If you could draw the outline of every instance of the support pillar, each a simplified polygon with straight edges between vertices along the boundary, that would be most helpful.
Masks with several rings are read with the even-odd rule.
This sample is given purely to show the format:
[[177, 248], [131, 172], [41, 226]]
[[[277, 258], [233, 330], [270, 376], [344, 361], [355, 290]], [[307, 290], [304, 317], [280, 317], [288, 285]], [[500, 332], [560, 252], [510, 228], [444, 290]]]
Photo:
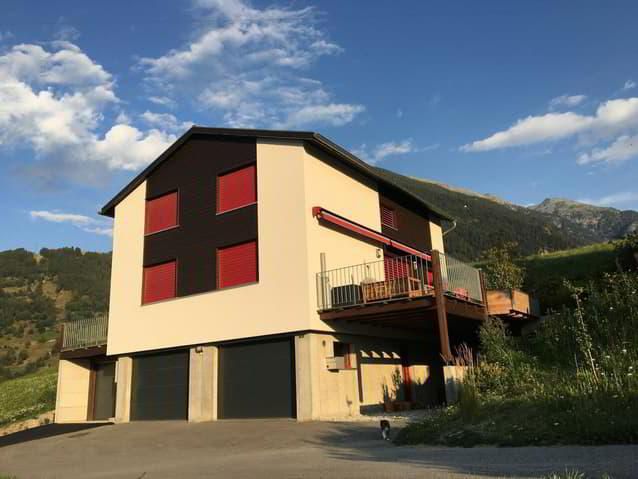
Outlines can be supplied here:
[[116, 365], [116, 376], [115, 374], [116, 390], [115, 423], [125, 423], [130, 421], [130, 409], [131, 403], [132, 381], [133, 358], [129, 356], [123, 356], [118, 358]]
[[213, 421], [217, 419], [217, 396], [218, 348], [215, 346], [197, 346], [190, 349], [189, 366], [189, 390], [188, 421], [193, 422]]
[[449, 337], [445, 295], [442, 271], [442, 264], [440, 252], [437, 250], [432, 250], [433, 283], [435, 294], [437, 320], [441, 353], [444, 359], [448, 361], [453, 358], [451, 350]]
[[295, 366], [296, 400], [296, 415], [298, 421], [318, 420], [320, 413], [319, 378], [318, 364], [312, 358], [318, 358], [318, 354], [316, 350], [317, 345], [312, 334], [295, 335], [294, 344]]

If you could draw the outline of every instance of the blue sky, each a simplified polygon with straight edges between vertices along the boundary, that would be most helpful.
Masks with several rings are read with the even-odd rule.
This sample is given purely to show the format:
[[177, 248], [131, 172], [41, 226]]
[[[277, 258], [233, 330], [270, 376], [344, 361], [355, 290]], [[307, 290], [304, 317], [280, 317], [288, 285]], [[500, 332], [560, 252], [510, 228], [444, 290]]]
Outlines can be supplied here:
[[0, 203], [5, 221], [0, 240], [0, 249], [75, 246], [90, 250], [110, 250], [110, 221], [96, 216], [96, 210], [191, 124], [317, 130], [368, 161], [405, 174], [432, 179], [498, 196], [525, 206], [556, 195], [626, 209], [638, 209], [638, 46], [635, 30], [638, 2], [571, 1], [345, 2], [336, 0], [280, 2], [228, 0], [123, 1], [97, 2], [4, 0], [0, 24]]

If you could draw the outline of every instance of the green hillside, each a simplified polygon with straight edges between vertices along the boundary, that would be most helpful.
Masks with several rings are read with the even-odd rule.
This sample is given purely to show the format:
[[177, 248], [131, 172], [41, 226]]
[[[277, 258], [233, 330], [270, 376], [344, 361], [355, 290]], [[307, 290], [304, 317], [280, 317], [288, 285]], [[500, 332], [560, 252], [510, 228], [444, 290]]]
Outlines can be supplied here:
[[48, 368], [16, 379], [0, 380], [0, 426], [22, 420], [31, 418], [48, 411], [54, 409], [57, 379], [57, 370]]
[[585, 287], [591, 281], [599, 280], [605, 273], [611, 273], [618, 270], [617, 261], [618, 253], [615, 243], [608, 242], [539, 255], [533, 255], [522, 259], [516, 262], [525, 268], [526, 274], [524, 289], [532, 293], [540, 299], [543, 310], [560, 308], [564, 304], [571, 302], [569, 292], [563, 283], [567, 280], [576, 286]]
[[111, 254], [84, 252], [77, 248], [43, 249], [37, 254], [22, 249], [0, 252], [0, 379], [18, 376], [54, 364], [60, 321], [92, 316], [96, 312], [106, 312], [108, 303]]
[[[554, 218], [548, 214], [503, 202], [470, 192], [463, 192], [451, 189], [438, 184], [401, 175], [377, 167], [377, 172], [402, 186], [424, 200], [437, 206], [448, 213], [457, 220], [457, 227], [445, 237], [446, 249], [449, 253], [463, 260], [478, 260], [487, 249], [509, 242], [517, 242], [517, 255], [526, 256], [541, 252], [568, 249], [596, 242], [600, 239], [580, 225]], [[452, 225], [444, 225], [447, 229]]]

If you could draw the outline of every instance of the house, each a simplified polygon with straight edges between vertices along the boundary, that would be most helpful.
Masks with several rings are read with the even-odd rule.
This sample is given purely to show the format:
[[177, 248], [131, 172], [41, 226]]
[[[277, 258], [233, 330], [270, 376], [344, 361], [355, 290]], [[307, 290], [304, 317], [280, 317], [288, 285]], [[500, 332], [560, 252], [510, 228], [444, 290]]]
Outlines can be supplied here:
[[480, 271], [445, 254], [441, 221], [451, 219], [442, 211], [381, 176], [376, 170], [317, 133], [193, 127], [104, 206], [100, 214], [115, 218], [109, 315], [65, 324], [59, 367], [56, 421], [176, 419], [200, 421], [228, 418], [284, 417], [308, 420], [351, 415], [400, 399], [403, 403], [425, 404], [443, 401], [443, 358], [450, 358], [457, 344], [475, 339], [478, 323], [487, 316], [486, 293]]

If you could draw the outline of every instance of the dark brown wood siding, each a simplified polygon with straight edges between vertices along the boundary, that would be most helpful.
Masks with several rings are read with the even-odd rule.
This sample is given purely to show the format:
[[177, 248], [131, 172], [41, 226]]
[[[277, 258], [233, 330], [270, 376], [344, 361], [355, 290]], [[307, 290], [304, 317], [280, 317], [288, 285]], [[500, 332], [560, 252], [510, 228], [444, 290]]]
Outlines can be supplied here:
[[144, 243], [144, 267], [172, 260], [177, 260], [177, 296], [182, 296], [216, 290], [216, 252], [217, 248], [257, 239], [257, 205], [252, 205], [218, 215], [216, 211], [217, 183], [216, 179], [219, 174], [256, 162], [256, 138], [219, 138], [194, 135], [148, 177], [146, 197], [153, 198], [171, 191], [178, 190], [179, 227], [146, 236]]
[[425, 251], [431, 250], [431, 242], [429, 226], [429, 219], [403, 206], [384, 195], [380, 193], [380, 204], [394, 210], [396, 217], [396, 229], [382, 225], [382, 233], [390, 238], [408, 245], [409, 246]]

